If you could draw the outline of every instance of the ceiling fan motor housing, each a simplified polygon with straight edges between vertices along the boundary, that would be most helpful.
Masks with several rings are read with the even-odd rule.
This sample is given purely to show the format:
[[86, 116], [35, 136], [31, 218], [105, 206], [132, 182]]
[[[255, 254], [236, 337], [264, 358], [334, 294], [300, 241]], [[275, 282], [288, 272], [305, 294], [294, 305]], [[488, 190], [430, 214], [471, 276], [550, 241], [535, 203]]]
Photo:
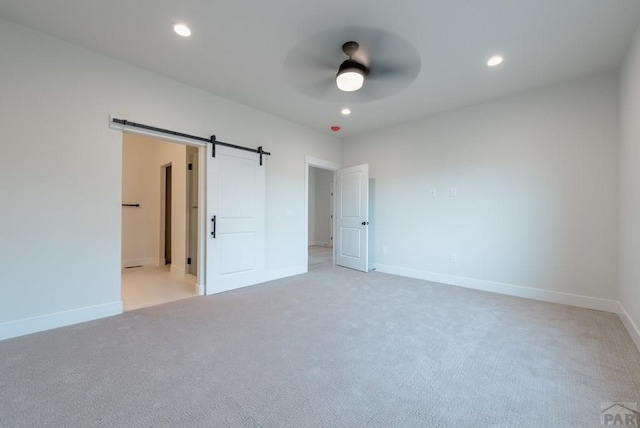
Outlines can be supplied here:
[[366, 66], [358, 62], [351, 59], [346, 59], [340, 66], [338, 70], [337, 75], [339, 75], [349, 70], [351, 70], [355, 69], [360, 71], [363, 75], [367, 75], [368, 74], [368, 70]]
[[359, 48], [359, 44], [354, 41], [350, 41], [343, 44], [342, 49], [345, 54], [346, 55], [350, 58], [356, 53]]

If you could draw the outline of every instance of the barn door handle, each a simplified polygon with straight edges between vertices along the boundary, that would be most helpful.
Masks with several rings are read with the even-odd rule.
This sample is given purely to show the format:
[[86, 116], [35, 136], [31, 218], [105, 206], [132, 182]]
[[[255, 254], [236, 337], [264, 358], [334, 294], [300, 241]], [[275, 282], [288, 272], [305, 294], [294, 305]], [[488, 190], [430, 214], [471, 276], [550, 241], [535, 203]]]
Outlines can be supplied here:
[[367, 221], [363, 221], [361, 224], [364, 226], [369, 225], [369, 222]]
[[212, 228], [211, 235], [214, 240], [216, 237], [216, 215], [214, 215], [211, 219], [212, 224]]

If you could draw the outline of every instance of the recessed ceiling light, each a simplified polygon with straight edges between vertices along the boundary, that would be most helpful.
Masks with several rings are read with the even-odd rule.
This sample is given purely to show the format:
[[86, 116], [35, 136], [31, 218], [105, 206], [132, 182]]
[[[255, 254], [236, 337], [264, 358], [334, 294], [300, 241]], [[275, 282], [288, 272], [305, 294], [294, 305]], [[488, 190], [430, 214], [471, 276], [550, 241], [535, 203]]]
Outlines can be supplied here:
[[503, 62], [503, 57], [498, 55], [494, 56], [493, 56], [487, 61], [487, 65], [491, 67], [497, 66]]
[[343, 115], [347, 115], [351, 114], [351, 110], [347, 108], [345, 108], [341, 110], [341, 112]]
[[191, 31], [189, 27], [185, 24], [181, 23], [177, 23], [173, 25], [173, 27], [174, 31], [179, 35], [183, 37], [188, 37], [191, 35]]

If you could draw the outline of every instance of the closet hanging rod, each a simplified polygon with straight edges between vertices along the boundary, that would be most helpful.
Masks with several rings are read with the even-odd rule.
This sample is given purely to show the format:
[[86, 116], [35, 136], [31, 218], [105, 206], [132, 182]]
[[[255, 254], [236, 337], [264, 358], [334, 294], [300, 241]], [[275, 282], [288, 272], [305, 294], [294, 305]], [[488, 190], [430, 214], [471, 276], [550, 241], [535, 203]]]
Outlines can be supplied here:
[[122, 204], [122, 207], [140, 207], [140, 204]]

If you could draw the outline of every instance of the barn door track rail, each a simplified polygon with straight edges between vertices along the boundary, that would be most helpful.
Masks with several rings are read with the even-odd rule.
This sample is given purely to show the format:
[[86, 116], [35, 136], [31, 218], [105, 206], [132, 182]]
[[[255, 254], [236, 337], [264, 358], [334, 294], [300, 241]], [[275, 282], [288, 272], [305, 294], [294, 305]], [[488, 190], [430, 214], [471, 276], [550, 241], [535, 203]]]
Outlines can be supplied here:
[[123, 119], [112, 118], [112, 122], [119, 125], [143, 129], [149, 131], [161, 134], [171, 135], [169, 136], [184, 138], [194, 140], [200, 142], [206, 142], [212, 144], [212, 157], [216, 157], [216, 145], [219, 145], [241, 150], [252, 152], [260, 155], [260, 165], [263, 166], [263, 156], [270, 156], [272, 153], [264, 151], [262, 146], [258, 147], [257, 149], [246, 147], [217, 140], [214, 134], [210, 138], [206, 138], [175, 131], [138, 123]]

